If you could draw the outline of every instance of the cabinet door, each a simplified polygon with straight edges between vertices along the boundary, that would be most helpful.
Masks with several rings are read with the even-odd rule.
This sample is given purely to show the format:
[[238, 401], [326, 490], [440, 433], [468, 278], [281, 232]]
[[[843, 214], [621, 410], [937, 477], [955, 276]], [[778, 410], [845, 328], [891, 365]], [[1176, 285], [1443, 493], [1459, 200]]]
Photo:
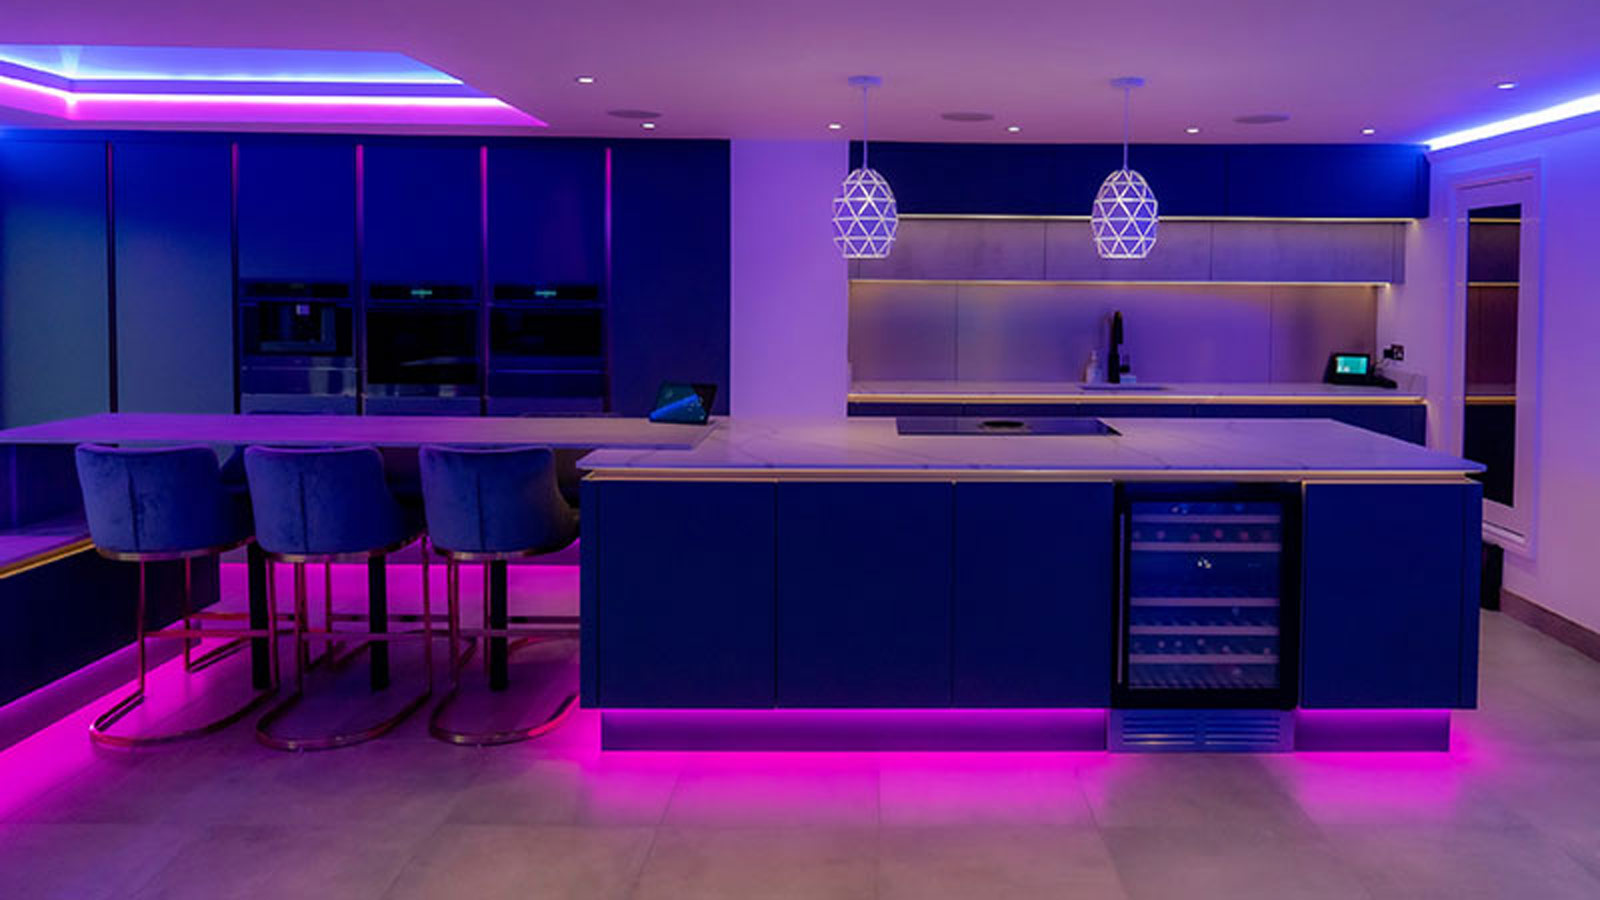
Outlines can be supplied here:
[[398, 143], [374, 142], [364, 148], [364, 205], [365, 279], [372, 283], [437, 283], [477, 287], [480, 281], [482, 232], [479, 147], [464, 144]]
[[1113, 486], [1109, 483], [961, 483], [955, 487], [954, 704], [959, 707], [1103, 707], [1110, 702], [1113, 587]]
[[238, 234], [239, 276], [244, 279], [273, 279], [352, 282], [355, 274], [356, 171], [354, 142], [347, 139], [288, 140], [243, 139], [238, 147]]
[[0, 140], [0, 417], [7, 427], [106, 411], [109, 403], [106, 148], [102, 141]]
[[1470, 483], [1433, 485], [1309, 484], [1305, 488], [1302, 632], [1302, 705], [1309, 708], [1467, 708], [1475, 704], [1478, 614], [1478, 569], [1481, 543], [1481, 486]]
[[953, 485], [946, 483], [785, 483], [777, 486], [777, 704], [786, 707], [855, 707], [948, 706], [951, 701], [951, 606]]
[[774, 487], [767, 483], [634, 483], [595, 483], [584, 499], [583, 581], [586, 601], [585, 632], [594, 631], [593, 660], [585, 659], [586, 675], [599, 683], [584, 693], [603, 707], [769, 707], [773, 705]]
[[721, 387], [713, 411], [724, 415], [728, 409], [730, 318], [730, 238], [729, 149], [726, 141], [621, 142], [613, 147], [612, 281], [610, 302], [613, 346], [618, 348], [612, 367], [614, 409], [623, 415], [644, 415], [652, 408], [657, 389], [662, 380], [716, 383]]
[[545, 286], [554, 284], [604, 286], [605, 167], [604, 149], [597, 144], [552, 144], [548, 146], [491, 146], [487, 168], [490, 286], [504, 283]]
[[117, 350], [119, 410], [128, 411], [200, 413], [228, 413], [234, 411], [234, 352], [229, 145], [217, 139], [176, 139], [119, 142], [114, 148]]

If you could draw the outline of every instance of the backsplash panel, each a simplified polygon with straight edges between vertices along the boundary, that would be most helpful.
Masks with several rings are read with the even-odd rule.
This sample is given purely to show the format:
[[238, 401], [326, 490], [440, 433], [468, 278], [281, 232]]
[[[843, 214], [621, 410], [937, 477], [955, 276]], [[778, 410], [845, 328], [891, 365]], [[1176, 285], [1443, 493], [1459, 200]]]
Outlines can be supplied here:
[[1114, 310], [1124, 312], [1126, 344], [1135, 376], [1151, 382], [1299, 382], [1320, 380], [1328, 354], [1338, 351], [1375, 353], [1377, 287], [1366, 285], [1270, 285], [998, 284], [861, 281], [851, 285], [849, 351], [854, 380], [1080, 380], [1091, 350], [1104, 352], [1107, 320]]

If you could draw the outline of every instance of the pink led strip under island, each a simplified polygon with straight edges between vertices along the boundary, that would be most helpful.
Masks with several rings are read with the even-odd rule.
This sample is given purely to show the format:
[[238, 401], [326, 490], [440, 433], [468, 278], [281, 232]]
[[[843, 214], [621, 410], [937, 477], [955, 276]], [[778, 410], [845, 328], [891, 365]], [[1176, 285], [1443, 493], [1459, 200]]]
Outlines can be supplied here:
[[[603, 709], [601, 739], [606, 750], [731, 751], [1090, 751], [1107, 749], [1107, 709]], [[1448, 751], [1450, 747], [1450, 710], [1298, 710], [1295, 715], [1296, 751]]]

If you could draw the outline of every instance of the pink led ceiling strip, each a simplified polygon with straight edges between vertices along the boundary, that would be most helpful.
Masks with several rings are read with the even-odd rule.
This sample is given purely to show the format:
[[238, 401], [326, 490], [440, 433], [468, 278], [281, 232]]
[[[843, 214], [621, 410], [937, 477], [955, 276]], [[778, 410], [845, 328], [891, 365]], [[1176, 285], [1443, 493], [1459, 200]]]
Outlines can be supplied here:
[[256, 82], [233, 89], [214, 83], [184, 85], [182, 77], [150, 84], [148, 89], [128, 90], [129, 82], [115, 81], [118, 90], [96, 90], [93, 82], [72, 81], [11, 63], [0, 74], [0, 104], [76, 122], [224, 122], [477, 125], [543, 127], [546, 123], [494, 97], [464, 91], [460, 82], [441, 83], [432, 95], [427, 85], [414, 82], [394, 83], [313, 82], [287, 78], [273, 82]]

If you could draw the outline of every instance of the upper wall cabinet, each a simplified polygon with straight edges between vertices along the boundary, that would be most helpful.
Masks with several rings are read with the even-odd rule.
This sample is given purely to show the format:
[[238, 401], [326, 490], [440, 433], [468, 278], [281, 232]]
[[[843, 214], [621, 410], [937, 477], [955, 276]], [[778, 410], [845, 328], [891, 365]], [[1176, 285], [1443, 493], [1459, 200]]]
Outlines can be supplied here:
[[[1420, 218], [1428, 215], [1428, 169], [1423, 147], [1408, 145], [1134, 145], [1129, 163], [1149, 180], [1165, 216], [1334, 217], [1343, 218]], [[904, 214], [949, 214], [1087, 216], [1103, 178], [1121, 165], [1121, 146], [872, 143], [870, 163], [888, 179]], [[860, 160], [859, 143], [852, 148], [853, 165]]]
[[611, 308], [613, 316], [613, 409], [624, 415], [642, 415], [651, 410], [658, 385], [663, 380], [716, 383], [721, 387], [714, 412], [727, 412], [730, 327], [730, 161], [727, 141], [640, 141], [615, 144], [612, 157], [613, 203]]
[[0, 140], [0, 418], [7, 427], [107, 410], [109, 396], [107, 286], [107, 160], [105, 143], [97, 141]]
[[245, 139], [238, 147], [238, 240], [240, 277], [246, 279], [285, 279], [351, 282], [355, 273], [356, 170], [354, 145], [346, 140]]
[[552, 143], [536, 146], [490, 146], [488, 154], [489, 284], [549, 287], [553, 285], [602, 285], [605, 280], [605, 148], [593, 143]]
[[1425, 148], [1419, 145], [1243, 145], [1228, 147], [1226, 216], [1374, 218], [1426, 218], [1429, 213], [1429, 179]]
[[376, 141], [364, 146], [364, 206], [365, 280], [370, 283], [429, 283], [478, 286], [482, 272], [481, 235], [480, 147], [470, 144], [422, 144]]
[[234, 365], [229, 186], [230, 166], [228, 142], [212, 137], [117, 141], [113, 156], [118, 392], [120, 411], [232, 413]]

